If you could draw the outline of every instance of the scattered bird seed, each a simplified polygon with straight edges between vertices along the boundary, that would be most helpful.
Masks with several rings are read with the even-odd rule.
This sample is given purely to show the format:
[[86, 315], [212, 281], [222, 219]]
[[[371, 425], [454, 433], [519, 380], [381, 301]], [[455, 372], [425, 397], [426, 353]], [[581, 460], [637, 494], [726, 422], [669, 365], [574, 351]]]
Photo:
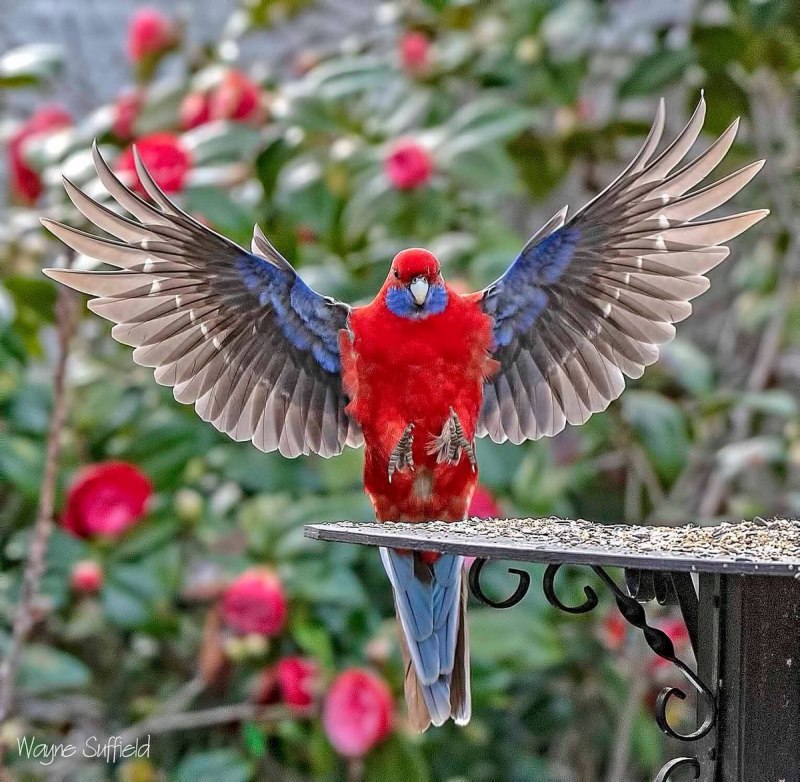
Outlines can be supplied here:
[[[462, 522], [396, 523], [365, 523], [339, 522], [321, 527], [353, 530], [355, 542], [365, 542], [363, 536], [379, 537], [383, 535], [406, 536], [420, 540], [463, 544], [464, 554], [479, 552], [482, 543], [495, 544], [529, 550], [581, 551], [588, 550], [623, 556], [629, 555], [766, 564], [775, 563], [793, 567], [800, 565], [800, 521], [782, 519], [745, 521], [733, 524], [725, 523], [713, 527], [609, 525], [586, 521], [554, 518], [534, 519], [475, 519]], [[371, 539], [370, 543], [381, 543]]]

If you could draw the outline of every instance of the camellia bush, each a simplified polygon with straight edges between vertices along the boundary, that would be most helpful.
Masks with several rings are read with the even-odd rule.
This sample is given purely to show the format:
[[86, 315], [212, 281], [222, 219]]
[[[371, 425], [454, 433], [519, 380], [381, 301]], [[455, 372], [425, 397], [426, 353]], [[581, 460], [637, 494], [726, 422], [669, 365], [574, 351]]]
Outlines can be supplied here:
[[[12, 778], [159, 780], [423, 780], [611, 782], [652, 778], [666, 749], [650, 712], [659, 687], [676, 681], [607, 603], [581, 618], [557, 614], [536, 588], [513, 613], [470, 606], [474, 719], [415, 736], [406, 726], [391, 591], [375, 551], [304, 539], [305, 522], [372, 518], [360, 481], [362, 453], [291, 461], [227, 439], [175, 401], [82, 304], [41, 275], [42, 266], [96, 267], [97, 261], [69, 252], [40, 227], [39, 215], [87, 228], [63, 192], [62, 174], [95, 198], [106, 199], [91, 163], [93, 139], [121, 179], [141, 192], [133, 160], [133, 144], [161, 187], [200, 222], [247, 246], [256, 222], [315, 289], [351, 302], [366, 301], [377, 291], [397, 250], [422, 245], [436, 253], [454, 287], [477, 290], [502, 273], [529, 235], [567, 200], [576, 209], [616, 174], [643, 140], [660, 95], [667, 97], [669, 130], [678, 130], [704, 88], [708, 105], [707, 133], [717, 134], [742, 114], [741, 134], [719, 176], [758, 156], [769, 165], [740, 198], [742, 208], [771, 206], [774, 216], [740, 238], [690, 320], [652, 368], [603, 414], [552, 439], [519, 446], [478, 443], [481, 483], [471, 512], [479, 517], [559, 515], [629, 523], [700, 523], [769, 514], [796, 515], [800, 506], [800, 343], [797, 73], [800, 69], [800, 16], [790, 0], [674, 4], [539, 0], [382, 3], [368, 35], [300, 51], [280, 67], [247, 57], [264, 27], [290, 24], [305, 4], [250, 0], [236, 10], [216, 41], [188, 46], [180, 22], [148, 8], [138, 11], [117, 46], [130, 63], [132, 86], [85, 117], [61, 102], [52, 86], [68, 50], [37, 43], [0, 55], [0, 106], [9, 208], [0, 222], [0, 621], [0, 747]], [[672, 636], [681, 657], [691, 659], [685, 630], [674, 616], [655, 605], [652, 620]], [[92, 758], [79, 750], [120, 736], [139, 756]], [[4, 100], [19, 88], [34, 96], [36, 107], [25, 116], [10, 113]], [[589, 576], [574, 570], [558, 588], [578, 601]], [[71, 757], [47, 755], [48, 747], [72, 743], [80, 749]], [[507, 588], [502, 568], [490, 569], [488, 589]], [[692, 704], [685, 703], [670, 717], [692, 724]]]

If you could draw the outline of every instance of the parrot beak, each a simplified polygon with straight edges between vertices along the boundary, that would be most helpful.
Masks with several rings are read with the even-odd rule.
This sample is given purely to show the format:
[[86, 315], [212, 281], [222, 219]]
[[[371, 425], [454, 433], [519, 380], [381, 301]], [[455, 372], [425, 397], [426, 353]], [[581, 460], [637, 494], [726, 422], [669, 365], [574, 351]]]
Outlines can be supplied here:
[[421, 307], [425, 302], [429, 288], [429, 282], [423, 277], [415, 277], [409, 285], [409, 289], [413, 297], [416, 304]]

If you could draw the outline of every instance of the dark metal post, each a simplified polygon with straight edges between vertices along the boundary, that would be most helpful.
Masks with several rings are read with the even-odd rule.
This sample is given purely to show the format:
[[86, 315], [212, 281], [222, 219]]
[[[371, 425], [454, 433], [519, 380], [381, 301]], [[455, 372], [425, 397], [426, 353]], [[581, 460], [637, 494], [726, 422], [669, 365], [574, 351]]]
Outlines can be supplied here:
[[[714, 590], [714, 581], [718, 584], [719, 614], [718, 706], [716, 782], [800, 782], [800, 583], [797, 579], [749, 575], [704, 575], [701, 589]], [[701, 595], [701, 649], [712, 639], [707, 635], [714, 630], [704, 623], [703, 606], [713, 605]], [[714, 662], [701, 652], [701, 674], [710, 683], [714, 681], [709, 675]]]

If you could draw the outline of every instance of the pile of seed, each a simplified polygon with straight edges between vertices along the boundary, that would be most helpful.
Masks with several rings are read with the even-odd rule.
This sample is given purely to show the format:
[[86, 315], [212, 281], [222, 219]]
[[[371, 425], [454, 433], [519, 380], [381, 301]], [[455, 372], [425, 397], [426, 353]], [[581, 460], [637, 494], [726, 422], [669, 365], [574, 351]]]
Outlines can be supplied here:
[[324, 526], [345, 528], [354, 532], [379, 536], [387, 534], [412, 537], [418, 540], [445, 541], [478, 545], [482, 542], [512, 546], [522, 549], [582, 549], [603, 550], [617, 554], [667, 556], [761, 562], [800, 563], [800, 520], [757, 520], [706, 527], [691, 525], [672, 527], [621, 525], [608, 525], [581, 520], [543, 519], [512, 519], [496, 520], [476, 519], [455, 523], [433, 522], [422, 524], [396, 523], [372, 524], [357, 524], [346, 522]]

